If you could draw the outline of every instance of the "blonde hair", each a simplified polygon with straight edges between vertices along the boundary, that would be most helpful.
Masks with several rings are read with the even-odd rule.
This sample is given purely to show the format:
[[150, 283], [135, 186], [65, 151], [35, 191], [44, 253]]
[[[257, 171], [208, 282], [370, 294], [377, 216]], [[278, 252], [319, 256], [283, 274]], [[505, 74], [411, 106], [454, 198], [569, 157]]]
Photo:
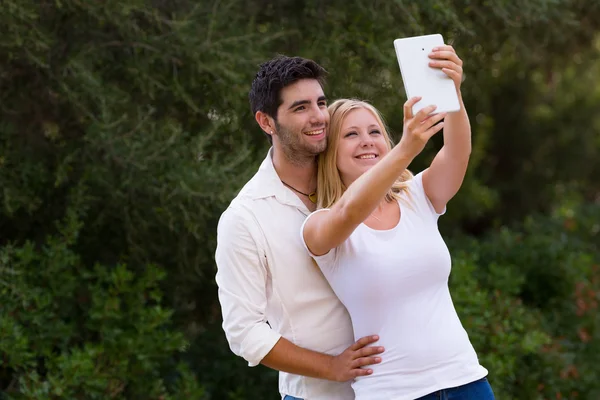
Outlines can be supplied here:
[[[382, 133], [387, 145], [388, 151], [392, 149], [393, 144], [383, 119], [377, 109], [367, 102], [355, 99], [339, 99], [331, 104], [328, 108], [330, 115], [328, 142], [327, 149], [319, 155], [318, 164], [318, 182], [317, 186], [318, 204], [318, 208], [329, 208], [340, 199], [347, 187], [343, 183], [337, 166], [338, 146], [341, 134], [341, 130], [343, 121], [349, 112], [353, 110], [362, 108], [371, 112], [374, 116], [381, 127]], [[400, 194], [404, 192], [408, 193], [407, 181], [413, 178], [413, 175], [407, 168], [398, 178], [385, 197], [386, 201], [391, 202], [395, 200], [401, 199]]]

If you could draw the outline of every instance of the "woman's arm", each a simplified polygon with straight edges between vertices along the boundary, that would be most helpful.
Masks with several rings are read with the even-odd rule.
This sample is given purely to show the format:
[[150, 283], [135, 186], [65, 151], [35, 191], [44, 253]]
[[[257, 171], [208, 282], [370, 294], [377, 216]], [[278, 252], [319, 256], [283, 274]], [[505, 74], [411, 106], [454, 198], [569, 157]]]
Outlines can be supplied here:
[[364, 221], [373, 211], [381, 201], [402, 172], [406, 169], [415, 156], [420, 153], [429, 139], [443, 127], [443, 122], [437, 123], [444, 118], [445, 112], [430, 117], [429, 114], [435, 110], [435, 106], [428, 106], [412, 117], [412, 106], [421, 99], [417, 97], [409, 99], [404, 106], [404, 132], [400, 143], [396, 146], [374, 166], [350, 185], [339, 201], [334, 204], [331, 209], [311, 215], [304, 225], [303, 236], [308, 249], [315, 255], [321, 255], [325, 254], [346, 240], [358, 225]]
[[431, 165], [423, 174], [423, 186], [426, 194], [437, 212], [442, 212], [447, 203], [458, 191], [462, 184], [466, 172], [471, 151], [471, 129], [468, 117], [462, 98], [460, 89], [463, 73], [462, 67], [463, 63], [451, 46], [443, 46], [433, 51], [430, 56], [432, 60], [430, 66], [440, 68], [454, 81], [459, 98], [461, 109], [455, 113], [449, 113], [446, 118], [443, 135], [444, 139], [444, 145], [433, 160]]

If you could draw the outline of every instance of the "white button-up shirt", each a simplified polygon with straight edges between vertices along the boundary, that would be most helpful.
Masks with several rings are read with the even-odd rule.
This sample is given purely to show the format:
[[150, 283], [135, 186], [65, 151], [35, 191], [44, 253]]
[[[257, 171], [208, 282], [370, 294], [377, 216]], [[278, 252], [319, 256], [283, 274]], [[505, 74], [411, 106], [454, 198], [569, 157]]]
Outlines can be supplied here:
[[[218, 225], [216, 258], [217, 268], [216, 279], [223, 317], [223, 327], [232, 351], [247, 360], [250, 366], [258, 365], [282, 336], [300, 347], [337, 356], [353, 343], [353, 331], [349, 315], [302, 244], [300, 230], [303, 221], [310, 212], [297, 195], [283, 185], [273, 166], [271, 149], [255, 175], [243, 188], [222, 215]], [[349, 382], [340, 383], [279, 372], [279, 390], [282, 396], [289, 395], [308, 400], [342, 400], [355, 399]]]

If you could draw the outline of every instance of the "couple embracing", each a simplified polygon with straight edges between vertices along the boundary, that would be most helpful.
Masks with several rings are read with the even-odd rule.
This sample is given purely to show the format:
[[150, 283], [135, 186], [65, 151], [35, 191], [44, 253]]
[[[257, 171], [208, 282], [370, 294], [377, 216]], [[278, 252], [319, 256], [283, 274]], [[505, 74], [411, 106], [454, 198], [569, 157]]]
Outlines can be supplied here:
[[[252, 84], [249, 97], [253, 115], [272, 145], [260, 168], [223, 213], [219, 221], [216, 252], [217, 278], [224, 328], [231, 350], [253, 366], [261, 364], [279, 371], [279, 392], [284, 400], [448, 400], [495, 399], [486, 374], [454, 308], [448, 286], [452, 259], [436, 223], [463, 182], [471, 150], [471, 129], [460, 91], [463, 63], [451, 46], [441, 46], [432, 50], [430, 66], [440, 69], [454, 81], [462, 108], [457, 113], [436, 113], [433, 105], [413, 114], [412, 106], [421, 100], [410, 97], [403, 107], [404, 126], [400, 142], [394, 146], [379, 111], [369, 103], [353, 99], [340, 99], [329, 104], [324, 92], [325, 70], [311, 59], [279, 56], [262, 64]], [[443, 130], [444, 144], [427, 169], [413, 173], [409, 166], [433, 135]]]

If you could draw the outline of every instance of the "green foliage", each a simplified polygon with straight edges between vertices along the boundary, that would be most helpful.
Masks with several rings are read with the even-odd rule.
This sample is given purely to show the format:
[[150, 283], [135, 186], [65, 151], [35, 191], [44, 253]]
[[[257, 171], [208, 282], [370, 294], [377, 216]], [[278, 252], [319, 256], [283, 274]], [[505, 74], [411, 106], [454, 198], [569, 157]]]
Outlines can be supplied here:
[[[20, 246], [7, 245], [1, 250], [0, 259], [2, 313], [0, 317], [0, 354], [4, 355], [0, 367], [0, 379], [9, 379], [6, 391], [9, 398], [20, 399], [134, 399], [201, 398], [203, 392], [185, 366], [171, 365], [175, 356], [186, 349], [187, 343], [181, 332], [174, 330], [171, 325], [172, 311], [162, 305], [162, 294], [157, 284], [165, 277], [164, 271], [149, 264], [143, 272], [136, 274], [124, 264], [109, 267], [97, 264], [93, 269], [86, 269], [73, 249], [81, 228], [77, 207], [83, 206], [75, 203], [67, 212], [65, 219], [57, 228], [59, 232], [38, 245], [28, 241]], [[164, 379], [163, 370], [167, 368], [182, 374], [176, 381], [176, 389], [167, 389], [175, 384]]]
[[261, 365], [250, 369], [246, 361], [234, 355], [230, 350], [220, 325], [220, 321], [206, 326], [204, 330], [199, 334], [197, 339], [190, 347], [186, 354], [186, 359], [193, 360], [196, 369], [201, 372], [202, 385], [211, 399], [220, 400], [271, 399], [276, 400], [280, 399], [278, 391], [278, 376], [277, 372]]
[[[396, 138], [401, 131], [404, 94], [392, 44], [395, 37], [441, 32], [465, 61], [463, 92], [473, 127], [473, 156], [465, 184], [441, 223], [448, 235], [471, 233], [477, 240], [457, 240], [452, 283], [456, 303], [484, 363], [488, 366], [499, 398], [569, 397], [572, 390], [580, 391], [579, 398], [598, 398], [595, 369], [598, 340], [597, 320], [593, 316], [597, 299], [597, 206], [592, 205], [600, 192], [600, 138], [599, 31], [600, 3], [592, 0], [461, 1], [277, 1], [249, 0], [84, 2], [73, 0], [4, 0], [0, 5], [0, 389], [15, 398], [199, 398], [203, 395], [216, 399], [277, 398], [275, 374], [263, 368], [251, 369], [230, 353], [222, 335], [214, 279], [215, 230], [219, 215], [264, 157], [267, 144], [250, 114], [246, 96], [258, 64], [278, 53], [314, 58], [329, 70], [328, 97], [360, 97], [371, 101], [382, 111]], [[422, 170], [442, 143], [440, 136], [410, 168]], [[555, 217], [527, 219], [527, 215], [556, 211]], [[588, 202], [590, 208], [572, 206]]]
[[[506, 313], [496, 320], [497, 326], [508, 327], [508, 336], [503, 339], [502, 331], [484, 332], [475, 326], [469, 331], [477, 341], [485, 337], [500, 341], [497, 349], [482, 346], [484, 360], [489, 360], [492, 374], [500, 373], [502, 380], [511, 377], [511, 381], [503, 381], [502, 387], [511, 389], [504, 398], [532, 399], [543, 398], [596, 398], [600, 393], [600, 386], [595, 371], [600, 359], [600, 321], [597, 316], [598, 303], [600, 296], [600, 205], [566, 207], [552, 217], [530, 217], [523, 225], [511, 229], [503, 228], [483, 239], [459, 240], [453, 245], [477, 261], [478, 269], [470, 271], [484, 289], [492, 293], [493, 309], [504, 303], [514, 303], [505, 308]], [[463, 275], [453, 280], [457, 286], [453, 294], [463, 294], [471, 302], [469, 291], [465, 294]], [[510, 351], [511, 336], [523, 347], [508, 358]], [[493, 367], [493, 356], [498, 356], [502, 366]], [[506, 364], [514, 356], [517, 364]], [[477, 305], [486, 304], [485, 301], [477, 300]], [[460, 271], [460, 264], [453, 272]], [[485, 314], [490, 311], [484, 305]], [[456, 307], [460, 310], [460, 299]], [[483, 317], [483, 321], [494, 321]]]
[[537, 357], [544, 345], [550, 343], [550, 338], [540, 325], [541, 315], [525, 307], [518, 298], [502, 293], [497, 286], [484, 287], [477, 281], [475, 272], [482, 266], [475, 258], [475, 253], [464, 253], [454, 257], [451, 281], [451, 291], [455, 306], [477, 352], [481, 363], [490, 371], [489, 379], [497, 398], [534, 399], [531, 389], [536, 387], [543, 373], [536, 368], [523, 369], [524, 360]]

